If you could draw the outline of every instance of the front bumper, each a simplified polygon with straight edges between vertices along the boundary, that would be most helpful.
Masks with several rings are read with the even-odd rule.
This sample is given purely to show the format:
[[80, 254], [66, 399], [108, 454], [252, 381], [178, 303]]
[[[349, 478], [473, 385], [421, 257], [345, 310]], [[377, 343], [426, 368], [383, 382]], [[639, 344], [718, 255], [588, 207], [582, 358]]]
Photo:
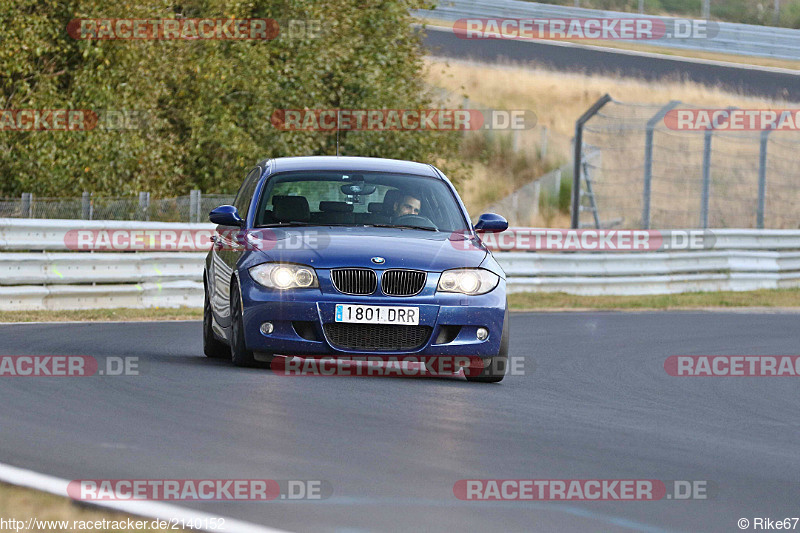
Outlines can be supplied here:
[[[502, 279], [494, 290], [484, 295], [476, 296], [436, 292], [439, 273], [429, 273], [425, 288], [420, 294], [412, 297], [395, 297], [379, 295], [355, 296], [342, 294], [331, 287], [326, 276], [320, 272], [320, 288], [280, 291], [265, 288], [253, 281], [245, 271], [240, 277], [245, 335], [245, 341], [249, 350], [285, 355], [328, 356], [364, 356], [413, 354], [417, 356], [470, 356], [489, 357], [499, 354], [506, 304], [506, 282]], [[404, 351], [364, 350], [336, 347], [326, 335], [323, 325], [334, 322], [334, 310], [337, 303], [353, 303], [369, 305], [416, 306], [420, 311], [419, 325], [431, 327], [431, 333], [426, 342], [418, 348]], [[477, 339], [476, 332], [480, 326], [489, 330], [489, 337], [482, 341]], [[267, 336], [259, 328], [266, 320], [273, 324], [274, 330]]]

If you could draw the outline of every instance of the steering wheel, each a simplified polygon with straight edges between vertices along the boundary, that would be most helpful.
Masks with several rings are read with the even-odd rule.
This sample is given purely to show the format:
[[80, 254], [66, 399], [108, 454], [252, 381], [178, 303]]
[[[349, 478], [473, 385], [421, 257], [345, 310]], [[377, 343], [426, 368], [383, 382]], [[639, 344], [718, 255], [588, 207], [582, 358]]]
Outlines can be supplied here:
[[433, 229], [438, 231], [438, 227], [427, 217], [420, 215], [406, 214], [394, 218], [391, 223], [406, 226], [416, 226]]

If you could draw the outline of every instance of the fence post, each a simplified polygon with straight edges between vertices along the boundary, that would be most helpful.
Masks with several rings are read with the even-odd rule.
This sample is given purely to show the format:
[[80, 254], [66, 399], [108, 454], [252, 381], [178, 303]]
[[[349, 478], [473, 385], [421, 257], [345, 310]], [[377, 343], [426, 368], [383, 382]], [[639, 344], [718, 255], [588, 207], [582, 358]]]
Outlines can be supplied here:
[[706, 20], [710, 19], [710, 0], [703, 0], [702, 7], [702, 14], [701, 18], [705, 19]]
[[190, 203], [189, 222], [194, 222], [198, 221], [199, 217], [200, 205], [200, 191], [195, 189], [190, 191]]
[[[714, 125], [704, 132], [704, 144], [702, 176], [703, 178], [702, 189], [700, 224], [703, 229], [708, 229], [709, 206], [710, 196], [710, 176], [712, 139], [714, 131]], [[736, 107], [728, 107], [726, 111], [733, 111]]]
[[758, 193], [757, 216], [756, 224], [758, 229], [764, 229], [765, 204], [766, 184], [767, 151], [768, 147], [768, 139], [771, 129], [761, 131], [760, 138], [759, 168], [758, 179]]
[[139, 192], [139, 206], [140, 218], [145, 221], [149, 220], [150, 192]]
[[649, 119], [646, 125], [645, 151], [644, 160], [643, 201], [642, 219], [641, 224], [643, 229], [650, 229], [650, 216], [651, 194], [653, 142], [655, 127], [665, 116], [668, 112], [676, 107], [681, 102], [676, 100], [672, 100], [658, 111], [655, 115]]
[[639, 0], [638, 11], [640, 14], [644, 14], [644, 0]]
[[84, 191], [82, 194], [81, 204], [82, 210], [82, 219], [87, 220], [91, 219], [91, 192]]
[[702, 191], [700, 217], [700, 226], [704, 229], [708, 229], [708, 215], [710, 195], [710, 164], [713, 129], [707, 129], [704, 134], [704, 144], [702, 170]]
[[571, 205], [571, 226], [573, 230], [579, 228], [580, 188], [583, 139], [583, 125], [590, 119], [605, 105], [613, 99], [606, 93], [586, 111], [576, 122], [575, 128], [574, 147], [572, 200]]
[[32, 193], [22, 193], [21, 198], [21, 212], [20, 216], [23, 218], [32, 218]]

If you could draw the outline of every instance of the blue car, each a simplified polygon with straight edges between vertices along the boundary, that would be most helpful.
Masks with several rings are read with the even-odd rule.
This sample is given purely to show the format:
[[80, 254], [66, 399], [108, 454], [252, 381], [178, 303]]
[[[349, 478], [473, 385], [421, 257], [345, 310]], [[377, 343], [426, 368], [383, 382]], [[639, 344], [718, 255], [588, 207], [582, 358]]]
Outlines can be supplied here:
[[236, 366], [267, 366], [276, 355], [320, 358], [324, 357], [415, 356], [423, 360], [446, 357], [481, 361], [476, 370], [464, 373], [472, 381], [495, 382], [502, 380], [506, 371], [509, 339], [505, 273], [475, 232], [503, 232], [509, 224], [500, 215], [484, 214], [474, 226], [454, 187], [441, 171], [429, 164], [376, 158], [315, 156], [269, 159], [249, 171], [232, 205], [219, 206], [210, 213], [210, 220], [218, 226], [205, 264], [204, 351], [209, 358], [230, 358]]

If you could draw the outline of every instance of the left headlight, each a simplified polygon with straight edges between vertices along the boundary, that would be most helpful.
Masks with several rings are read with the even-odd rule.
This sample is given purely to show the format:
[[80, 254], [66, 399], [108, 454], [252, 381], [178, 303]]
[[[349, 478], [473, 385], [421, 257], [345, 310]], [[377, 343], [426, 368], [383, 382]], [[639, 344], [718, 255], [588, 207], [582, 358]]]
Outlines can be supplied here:
[[438, 284], [437, 291], [460, 293], [471, 295], [478, 295], [487, 293], [494, 289], [498, 284], [499, 280], [499, 276], [487, 270], [478, 268], [463, 268], [444, 271], [441, 276]]
[[319, 286], [316, 273], [313, 268], [301, 265], [274, 263], [265, 263], [250, 268], [249, 271], [251, 278], [261, 285], [269, 288], [283, 290], [297, 288], [315, 288]]

